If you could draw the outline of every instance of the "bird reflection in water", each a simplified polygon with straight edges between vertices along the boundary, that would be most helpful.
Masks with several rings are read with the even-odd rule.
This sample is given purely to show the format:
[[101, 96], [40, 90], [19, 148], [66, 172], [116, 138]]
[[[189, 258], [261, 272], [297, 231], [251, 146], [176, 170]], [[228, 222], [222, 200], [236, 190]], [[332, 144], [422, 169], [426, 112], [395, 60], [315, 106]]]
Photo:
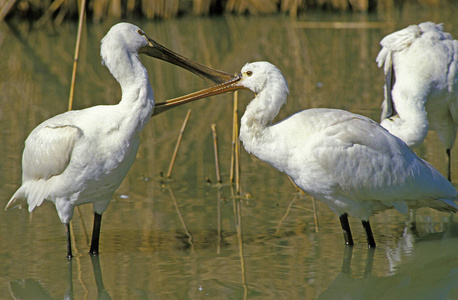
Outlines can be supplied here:
[[[42, 284], [40, 280], [32, 279], [23, 279], [9, 282], [9, 290], [13, 299], [62, 299], [52, 297], [51, 295]], [[93, 269], [93, 273], [97, 290], [97, 299], [104, 300], [112, 299], [108, 291], [105, 287], [103, 279], [102, 271], [99, 259], [99, 256], [91, 256], [91, 261]], [[73, 278], [73, 260], [70, 260], [66, 263], [68, 267], [68, 284], [63, 299], [74, 299]], [[89, 276], [81, 276], [85, 278]]]

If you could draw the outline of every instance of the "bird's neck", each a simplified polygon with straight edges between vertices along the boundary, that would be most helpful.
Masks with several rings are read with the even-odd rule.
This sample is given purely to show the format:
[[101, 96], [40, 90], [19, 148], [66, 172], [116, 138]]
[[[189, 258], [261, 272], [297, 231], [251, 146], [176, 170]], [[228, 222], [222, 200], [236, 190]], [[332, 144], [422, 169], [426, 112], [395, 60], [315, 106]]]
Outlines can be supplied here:
[[286, 98], [286, 94], [279, 96], [266, 89], [261, 92], [249, 103], [243, 116], [241, 119], [240, 138], [246, 150], [251, 153], [255, 154], [257, 148], [265, 147], [269, 140], [269, 127], [271, 126], [272, 122], [277, 115]]
[[127, 118], [133, 122], [132, 126], [134, 126], [136, 130], [141, 130], [146, 124], [151, 116], [154, 105], [154, 101], [153, 92], [149, 82], [148, 74], [146, 69], [142, 64], [138, 56], [133, 54], [130, 56], [119, 56], [119, 66], [114, 71], [110, 69], [110, 70], [121, 86], [122, 96], [119, 106], [127, 113]]
[[402, 140], [410, 147], [415, 147], [421, 144], [425, 138], [428, 132], [428, 122], [425, 113], [423, 116], [417, 115], [414, 117], [398, 117], [388, 118], [381, 121], [381, 126], [388, 130], [389, 132]]

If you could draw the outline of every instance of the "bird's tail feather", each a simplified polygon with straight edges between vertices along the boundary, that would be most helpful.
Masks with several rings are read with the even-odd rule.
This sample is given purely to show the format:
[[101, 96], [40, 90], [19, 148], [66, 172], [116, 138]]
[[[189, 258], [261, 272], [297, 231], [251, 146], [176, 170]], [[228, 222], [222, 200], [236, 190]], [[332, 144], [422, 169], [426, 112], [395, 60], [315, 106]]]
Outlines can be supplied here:
[[16, 206], [18, 206], [20, 205], [19, 201], [22, 200], [26, 199], [26, 198], [23, 187], [21, 186], [14, 194], [7, 204], [5, 208], [5, 210], [7, 210]]
[[27, 199], [27, 202], [29, 206], [28, 210], [31, 212], [37, 207], [41, 205], [43, 202], [49, 195], [47, 186], [40, 181], [25, 183], [17, 190], [8, 203], [5, 208], [5, 210], [16, 206], [20, 205], [19, 201]]

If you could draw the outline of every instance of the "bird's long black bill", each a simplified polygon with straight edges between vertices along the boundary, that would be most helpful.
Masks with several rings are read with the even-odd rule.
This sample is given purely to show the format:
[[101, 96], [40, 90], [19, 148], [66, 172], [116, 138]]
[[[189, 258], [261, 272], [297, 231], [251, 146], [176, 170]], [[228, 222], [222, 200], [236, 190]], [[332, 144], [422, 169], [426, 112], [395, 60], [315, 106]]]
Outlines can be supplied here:
[[159, 114], [177, 106], [197, 100], [220, 94], [222, 94], [241, 89], [247, 89], [237, 83], [243, 78], [239, 75], [226, 82], [213, 87], [201, 90], [187, 95], [157, 103], [156, 104], [153, 113], [153, 117]]
[[225, 72], [208, 67], [193, 61], [161, 45], [152, 39], [147, 36], [142, 32], [138, 32], [145, 37], [148, 42], [148, 46], [143, 47], [138, 52], [149, 56], [157, 58], [176, 65], [185, 69], [199, 76], [214, 85], [219, 84], [226, 82], [234, 77], [230, 74]]

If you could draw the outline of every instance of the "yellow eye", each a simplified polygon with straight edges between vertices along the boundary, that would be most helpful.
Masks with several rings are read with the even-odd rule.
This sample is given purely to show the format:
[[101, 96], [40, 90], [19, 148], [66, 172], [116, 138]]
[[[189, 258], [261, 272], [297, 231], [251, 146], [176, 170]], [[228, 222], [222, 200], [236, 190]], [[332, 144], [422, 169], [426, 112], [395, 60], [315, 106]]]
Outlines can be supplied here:
[[252, 76], [253, 72], [251, 71], [247, 71], [246, 74], [248, 76]]

